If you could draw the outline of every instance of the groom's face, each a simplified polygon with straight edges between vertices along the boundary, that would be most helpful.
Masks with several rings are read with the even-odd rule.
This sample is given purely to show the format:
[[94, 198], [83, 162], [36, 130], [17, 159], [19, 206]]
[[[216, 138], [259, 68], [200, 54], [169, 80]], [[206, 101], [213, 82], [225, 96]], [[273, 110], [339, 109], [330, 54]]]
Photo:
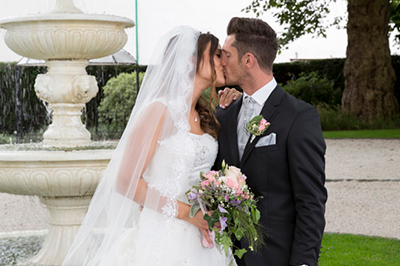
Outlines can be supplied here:
[[235, 35], [228, 35], [223, 46], [223, 51], [221, 63], [224, 68], [224, 72], [227, 86], [240, 85], [240, 81], [241, 81], [244, 74], [244, 70], [242, 65], [240, 62], [237, 49], [232, 45], [235, 41]]

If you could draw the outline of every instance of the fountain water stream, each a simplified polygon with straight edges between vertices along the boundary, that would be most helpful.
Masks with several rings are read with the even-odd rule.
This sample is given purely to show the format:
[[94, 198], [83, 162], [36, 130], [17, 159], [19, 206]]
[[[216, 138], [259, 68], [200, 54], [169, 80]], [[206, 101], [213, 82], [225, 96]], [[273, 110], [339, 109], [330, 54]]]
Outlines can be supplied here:
[[[48, 73], [38, 75], [35, 85], [36, 95], [48, 104], [52, 111], [53, 119], [52, 123], [44, 134], [43, 146], [50, 150], [34, 151], [0, 151], [0, 192], [22, 195], [37, 195], [50, 212], [49, 233], [41, 251], [28, 263], [32, 265], [60, 265], [68, 250], [87, 210], [88, 205], [100, 179], [111, 157], [113, 150], [89, 150], [61, 151], [65, 147], [91, 146], [90, 134], [83, 125], [81, 119], [81, 111], [87, 102], [95, 96], [98, 90], [96, 79], [85, 72], [89, 59], [104, 57], [120, 50], [127, 42], [126, 28], [133, 27], [134, 23], [130, 19], [109, 15], [85, 14], [74, 5], [73, 0], [57, 0], [54, 10], [46, 14], [32, 15], [0, 20], [0, 28], [6, 29], [5, 42], [17, 54], [30, 58], [45, 60], [48, 67]], [[51, 150], [58, 147], [58, 151]]]

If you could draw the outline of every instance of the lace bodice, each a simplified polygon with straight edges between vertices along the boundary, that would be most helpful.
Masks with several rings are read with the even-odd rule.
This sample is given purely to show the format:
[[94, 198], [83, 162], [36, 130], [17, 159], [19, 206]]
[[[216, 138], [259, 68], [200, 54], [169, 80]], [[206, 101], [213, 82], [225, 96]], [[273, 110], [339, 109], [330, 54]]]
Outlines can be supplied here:
[[198, 183], [200, 179], [200, 171], [207, 172], [210, 170], [213, 165], [217, 155], [218, 149], [218, 145], [214, 138], [208, 134], [198, 135], [190, 133], [189, 134], [194, 144], [194, 150], [195, 158], [190, 177], [189, 178], [189, 183], [190, 187]]
[[214, 164], [218, 149], [217, 141], [209, 134], [198, 135], [187, 132], [175, 135], [174, 136], [161, 142], [159, 147], [148, 169], [143, 176], [147, 182], [149, 182], [150, 187], [157, 189], [162, 195], [174, 198], [187, 203], [187, 198], [185, 194], [191, 187], [200, 181], [200, 172], [208, 172]]

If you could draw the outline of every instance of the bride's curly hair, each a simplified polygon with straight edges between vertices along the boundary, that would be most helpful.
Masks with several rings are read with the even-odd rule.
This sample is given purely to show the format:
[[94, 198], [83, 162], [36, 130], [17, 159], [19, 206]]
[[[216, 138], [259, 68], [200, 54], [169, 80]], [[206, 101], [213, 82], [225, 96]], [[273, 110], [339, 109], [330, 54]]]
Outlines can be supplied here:
[[212, 83], [210, 87], [210, 97], [208, 100], [203, 96], [201, 96], [196, 106], [196, 110], [200, 116], [200, 123], [202, 130], [217, 139], [220, 125], [215, 115], [216, 104], [217, 105], [219, 101], [217, 94], [215, 85], [217, 76], [215, 69], [214, 58], [215, 53], [218, 48], [219, 41], [217, 37], [208, 32], [200, 34], [198, 39], [197, 62], [197, 68], [198, 70], [201, 62], [202, 62], [203, 58], [204, 51], [206, 50], [208, 44], [211, 43], [209, 55], [212, 72], [211, 79]]

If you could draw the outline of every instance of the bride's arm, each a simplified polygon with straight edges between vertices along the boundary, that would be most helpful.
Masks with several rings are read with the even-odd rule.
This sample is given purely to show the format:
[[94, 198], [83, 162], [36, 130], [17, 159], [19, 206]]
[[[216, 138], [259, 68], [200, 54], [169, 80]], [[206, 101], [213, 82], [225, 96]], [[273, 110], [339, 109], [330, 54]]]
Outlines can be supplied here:
[[[147, 192], [147, 184], [142, 177], [147, 167], [154, 155], [158, 144], [158, 140], [160, 136], [167, 111], [166, 106], [161, 103], [156, 103], [146, 109], [140, 117], [140, 120], [135, 123], [135, 127], [130, 130], [129, 134], [118, 171], [116, 182], [116, 191], [129, 198], [131, 198], [140, 205], [144, 205]], [[152, 124], [151, 121], [157, 121], [156, 125]], [[148, 136], [153, 136], [149, 143]]]
[[[141, 206], [145, 206], [146, 197], [149, 191], [148, 184], [142, 177], [145, 171], [153, 157], [157, 148], [159, 139], [163, 129], [163, 125], [166, 118], [167, 110], [165, 105], [158, 103], [142, 115], [136, 126], [130, 133], [118, 172], [116, 184], [116, 190], [121, 194], [129, 198]], [[198, 211], [192, 219], [190, 216], [190, 205], [177, 200], [178, 211], [177, 218], [187, 221], [201, 230], [209, 243], [213, 243], [212, 242], [207, 232], [208, 228], [208, 224], [204, 219], [201, 211]], [[140, 144], [146, 140], [149, 136], [153, 136], [147, 151], [139, 150]], [[160, 202], [156, 208], [158, 212], [162, 212], [162, 208], [167, 199], [160, 196]], [[158, 121], [157, 126], [152, 125], [151, 121], [157, 120], [158, 117]], [[138, 173], [137, 168], [142, 168]], [[140, 173], [139, 178], [135, 177]]]

